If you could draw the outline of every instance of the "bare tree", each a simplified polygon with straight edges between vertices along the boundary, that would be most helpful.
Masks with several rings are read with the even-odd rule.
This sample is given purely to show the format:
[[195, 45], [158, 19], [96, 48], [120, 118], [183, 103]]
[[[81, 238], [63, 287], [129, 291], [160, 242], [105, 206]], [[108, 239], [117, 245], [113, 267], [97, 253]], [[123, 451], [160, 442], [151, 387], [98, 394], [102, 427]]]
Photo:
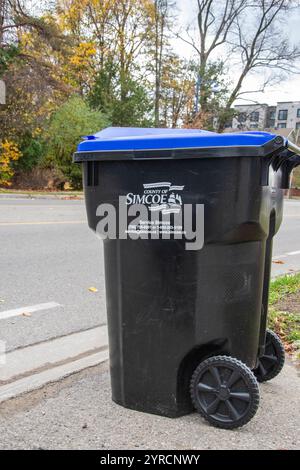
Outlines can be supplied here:
[[[197, 0], [198, 7], [197, 22], [198, 35], [196, 36], [190, 25], [186, 30], [186, 35], [177, 34], [184, 42], [193, 47], [199, 58], [199, 73], [202, 83], [205, 79], [208, 64], [216, 50], [222, 46], [228, 43], [228, 38], [235, 21], [247, 6], [248, 0]], [[203, 92], [204, 86], [200, 94], [200, 105], [203, 112], [207, 113], [207, 95]]]
[[[264, 91], [265, 87], [281, 72], [289, 73], [300, 72], [296, 65], [296, 61], [300, 58], [300, 50], [298, 45], [290, 45], [287, 34], [284, 30], [283, 15], [296, 6], [299, 3], [292, 0], [258, 0], [249, 5], [249, 11], [251, 14], [252, 21], [248, 21], [239, 16], [235, 22], [236, 29], [233, 33], [232, 43], [233, 51], [239, 53], [241, 69], [237, 79], [228, 99], [224, 111], [224, 117], [220, 119], [219, 124], [219, 132], [224, 130], [226, 112], [230, 109], [235, 100], [242, 95], [250, 93], [254, 91]], [[241, 91], [245, 79], [249, 73], [259, 69], [266, 70], [270, 73], [259, 90]]]
[[150, 17], [153, 12], [152, 5], [148, 0], [100, 0], [93, 2], [86, 2], [86, 17], [87, 23], [91, 37], [96, 39], [97, 45], [100, 69], [103, 68], [108, 56], [113, 60], [114, 58], [117, 66], [120, 80], [120, 89], [121, 101], [124, 102], [127, 98], [128, 91], [127, 80], [139, 66], [138, 62], [144, 53], [144, 48], [152, 31], [152, 23]]
[[[204, 94], [206, 74], [209, 63], [215, 56], [217, 52], [222, 53], [222, 58], [232, 69], [232, 62], [234, 58], [238, 65], [231, 76], [233, 85], [219, 119], [218, 131], [223, 130], [233, 102], [242, 94], [263, 91], [268, 84], [274, 79], [275, 72], [291, 73], [297, 71], [295, 64], [300, 55], [298, 46], [290, 45], [285, 26], [285, 16], [291, 9], [299, 7], [299, 2], [295, 0], [197, 0], [198, 8], [197, 21], [198, 39], [191, 33], [191, 28], [187, 28], [185, 35], [178, 35], [182, 40], [192, 46], [199, 58], [199, 72], [202, 84], [202, 90], [200, 94], [200, 100], [201, 112], [207, 113], [207, 93]], [[255, 70], [268, 71], [267, 77], [259, 90], [241, 91], [246, 77]]]

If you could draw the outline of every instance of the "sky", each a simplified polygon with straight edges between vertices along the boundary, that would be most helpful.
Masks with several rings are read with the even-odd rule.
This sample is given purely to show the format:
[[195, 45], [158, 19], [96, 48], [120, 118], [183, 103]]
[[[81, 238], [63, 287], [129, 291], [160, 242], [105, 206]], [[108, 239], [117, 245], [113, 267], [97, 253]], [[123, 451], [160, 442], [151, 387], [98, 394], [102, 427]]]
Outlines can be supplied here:
[[[300, 101], [300, 75], [290, 74], [285, 80], [273, 86], [271, 86], [265, 89], [264, 93], [256, 93], [249, 95], [248, 94], [243, 96], [244, 99], [249, 98], [249, 102], [253, 101], [266, 103], [272, 105], [280, 101]], [[178, 25], [183, 31], [186, 24], [190, 23], [196, 18], [197, 4], [197, 0], [177, 0], [178, 12], [177, 11]], [[288, 29], [289, 38], [293, 44], [300, 43], [300, 8], [298, 14], [294, 12], [289, 18], [285, 27]], [[253, 75], [249, 75], [243, 87], [242, 91], [254, 90], [259, 88], [260, 80], [264, 72], [261, 70], [260, 72]], [[174, 39], [173, 42], [175, 48], [179, 54], [187, 58], [191, 57], [193, 53], [193, 49], [180, 40]], [[222, 52], [220, 51], [218, 56], [214, 58], [222, 58]], [[236, 104], [248, 102], [243, 100], [244, 101], [237, 101]], [[299, 63], [299, 70], [300, 68], [300, 61]]]

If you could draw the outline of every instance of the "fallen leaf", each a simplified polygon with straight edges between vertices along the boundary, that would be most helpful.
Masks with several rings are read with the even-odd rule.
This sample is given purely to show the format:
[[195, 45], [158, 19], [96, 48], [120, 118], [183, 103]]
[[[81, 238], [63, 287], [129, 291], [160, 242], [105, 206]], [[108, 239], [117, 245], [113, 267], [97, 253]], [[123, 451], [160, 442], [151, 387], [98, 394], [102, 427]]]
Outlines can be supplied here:
[[281, 265], [286, 264], [282, 261], [280, 260], [273, 260], [274, 265], [275, 264], [279, 264]]
[[24, 312], [23, 311], [22, 316], [28, 317], [31, 317], [33, 315], [29, 312]]
[[98, 289], [94, 287], [90, 287], [88, 290], [91, 292], [95, 293], [98, 292]]
[[286, 344], [285, 346], [285, 350], [287, 353], [291, 353], [295, 350], [294, 349], [293, 345]]

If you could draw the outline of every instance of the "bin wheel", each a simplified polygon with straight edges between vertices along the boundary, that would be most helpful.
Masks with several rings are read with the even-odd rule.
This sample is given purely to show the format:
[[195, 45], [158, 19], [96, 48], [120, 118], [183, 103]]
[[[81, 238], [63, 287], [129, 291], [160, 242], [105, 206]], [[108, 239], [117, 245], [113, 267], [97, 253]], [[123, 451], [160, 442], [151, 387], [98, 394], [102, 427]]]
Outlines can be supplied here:
[[234, 358], [226, 356], [214, 356], [200, 363], [193, 374], [190, 385], [190, 391], [193, 404], [196, 409], [208, 422], [217, 427], [227, 429], [232, 429], [240, 427], [250, 421], [257, 411], [259, 403], [259, 390], [257, 381], [251, 370], [242, 362]]
[[280, 338], [271, 330], [267, 330], [266, 337], [265, 352], [263, 356], [259, 358], [257, 368], [253, 371], [256, 377], [259, 382], [264, 382], [268, 381], [272, 379], [278, 375], [282, 369], [285, 361], [285, 352], [284, 347]]

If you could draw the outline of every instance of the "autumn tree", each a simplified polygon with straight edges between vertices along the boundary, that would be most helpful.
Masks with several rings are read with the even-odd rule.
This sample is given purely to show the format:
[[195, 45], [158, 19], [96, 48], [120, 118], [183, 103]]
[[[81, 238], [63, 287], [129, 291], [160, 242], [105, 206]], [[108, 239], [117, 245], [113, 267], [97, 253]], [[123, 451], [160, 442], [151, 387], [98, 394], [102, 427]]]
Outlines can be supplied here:
[[[152, 104], [149, 83], [143, 69], [146, 58], [146, 44], [153, 25], [153, 0], [79, 0], [58, 0], [54, 2], [43, 1], [39, 4], [21, 0], [5, 0], [5, 15], [1, 14], [1, 40], [5, 42], [6, 51], [0, 55], [0, 71], [3, 70], [8, 92], [7, 106], [0, 110], [0, 125], [3, 138], [13, 138], [26, 158], [21, 159], [20, 168], [29, 169], [40, 160], [36, 158], [38, 152], [43, 153], [49, 127], [53, 130], [53, 116], [65, 110], [64, 104], [70, 95], [79, 94], [93, 106], [98, 117], [100, 110], [103, 121], [99, 120], [98, 127], [108, 121], [104, 115], [109, 115], [109, 121], [115, 125], [150, 125]], [[54, 159], [55, 164], [68, 173], [67, 177], [74, 178], [69, 172], [68, 165], [59, 165], [59, 161]], [[82, 126], [85, 118], [89, 124], [89, 112], [81, 112]], [[15, 57], [8, 56], [8, 47], [15, 48], [16, 52]], [[60, 151], [60, 158], [65, 161]], [[69, 104], [69, 110], [74, 108]]]
[[13, 165], [22, 155], [18, 146], [15, 142], [11, 140], [4, 139], [0, 141], [0, 185], [7, 186], [11, 185], [11, 180], [14, 174], [14, 170]]
[[170, 127], [174, 128], [183, 126], [192, 121], [194, 108], [195, 83], [194, 78], [194, 63], [181, 59], [176, 53], [169, 53], [165, 58], [162, 67], [160, 93], [160, 124], [164, 127]]
[[35, 8], [29, 9], [35, 3], [10, 0], [5, 0], [5, 16], [2, 22], [2, 45], [0, 57], [0, 72], [6, 84], [7, 95], [6, 104], [0, 108], [0, 142], [9, 142], [17, 148], [22, 158], [15, 159], [14, 169], [18, 171], [22, 170], [29, 171], [41, 161], [43, 155], [44, 141], [44, 132], [51, 114], [73, 90], [73, 85], [66, 80], [67, 75], [63, 71], [60, 63], [65, 62], [70, 49], [70, 43], [49, 12], [42, 14]]
[[[6, 124], [11, 121], [11, 129], [15, 131], [14, 122], [22, 126], [21, 114], [23, 109], [29, 114], [30, 109], [34, 106], [36, 112], [32, 112], [32, 118], [36, 115], [40, 104], [44, 102], [46, 97], [53, 102], [55, 94], [61, 98], [60, 93], [67, 95], [74, 91], [65, 78], [65, 74], [59, 66], [60, 58], [67, 53], [69, 45], [68, 41], [64, 34], [59, 28], [55, 20], [49, 13], [39, 16], [33, 16], [30, 7], [31, 2], [22, 2], [18, 0], [3, 0], [7, 6], [5, 19], [2, 30], [2, 56], [9, 47], [16, 50], [14, 58], [10, 60], [10, 65], [6, 60], [6, 71], [3, 65], [3, 76], [7, 85], [8, 105], [3, 111], [1, 121], [7, 131], [9, 126]], [[14, 112], [18, 116], [14, 121]], [[13, 108], [16, 103], [16, 109]]]
[[101, 2], [97, 0], [93, 0], [87, 4], [85, 11], [85, 20], [88, 25], [89, 36], [94, 43], [97, 51], [95, 68], [94, 85], [89, 95], [89, 103], [109, 114], [114, 125], [145, 125], [149, 122], [150, 114], [150, 99], [147, 88], [148, 84], [147, 80], [143, 75], [143, 64], [146, 59], [146, 44], [151, 33], [153, 12], [153, 2], [149, 0], [115, 0]]

